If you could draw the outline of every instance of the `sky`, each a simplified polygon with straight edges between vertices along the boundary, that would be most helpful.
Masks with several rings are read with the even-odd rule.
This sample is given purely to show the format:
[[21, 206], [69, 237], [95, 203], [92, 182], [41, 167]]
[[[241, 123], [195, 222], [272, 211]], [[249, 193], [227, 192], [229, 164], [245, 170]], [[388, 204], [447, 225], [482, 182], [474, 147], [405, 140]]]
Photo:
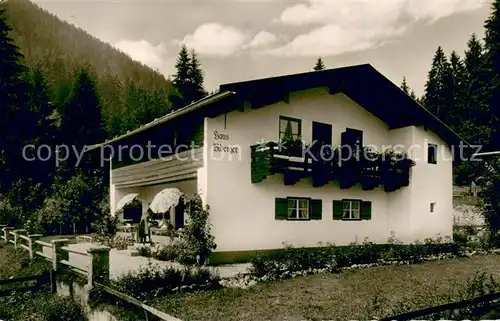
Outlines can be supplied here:
[[340, 1], [336, 0], [282, 1], [273, 0], [263, 1], [227, 1], [107, 0], [34, 0], [39, 6], [82, 29], [162, 73], [167, 77], [175, 74], [175, 60], [182, 43], [198, 53], [205, 75], [205, 86], [208, 91], [216, 90], [220, 84], [302, 72], [311, 71], [318, 57], [322, 57], [327, 68], [369, 63], [399, 86], [403, 76], [418, 95], [423, 94], [427, 74], [435, 51], [440, 44], [448, 55], [455, 49], [462, 57], [468, 38], [474, 32], [482, 39], [484, 35], [484, 22], [490, 14], [490, 2], [483, 0], [388, 0]]

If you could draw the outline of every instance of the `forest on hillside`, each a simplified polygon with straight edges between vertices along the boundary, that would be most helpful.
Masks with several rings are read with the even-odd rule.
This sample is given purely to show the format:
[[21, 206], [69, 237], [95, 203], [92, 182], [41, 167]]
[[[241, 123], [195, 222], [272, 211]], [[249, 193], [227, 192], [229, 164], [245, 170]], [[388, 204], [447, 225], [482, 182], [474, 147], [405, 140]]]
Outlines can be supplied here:
[[12, 28], [10, 35], [24, 56], [20, 62], [29, 68], [36, 68], [43, 72], [49, 87], [49, 93], [52, 101], [56, 104], [62, 103], [70, 93], [75, 70], [83, 66], [93, 75], [101, 99], [102, 111], [107, 130], [110, 136], [121, 134], [164, 114], [172, 107], [168, 100], [168, 95], [172, 88], [171, 81], [167, 80], [164, 76], [134, 60], [121, 51], [66, 22], [62, 21], [52, 14], [42, 9], [28, 0], [6, 1], [2, 6], [6, 9], [7, 22]]
[[[45, 234], [101, 231], [109, 227], [108, 187], [109, 166], [100, 159], [100, 155], [89, 153], [82, 154], [84, 147], [136, 128], [202, 97], [207, 94], [203, 88], [204, 76], [196, 53], [182, 46], [176, 65], [177, 73], [173, 82], [147, 67], [131, 59], [123, 53], [41, 9], [27, 0], [18, 0], [0, 3], [0, 222], [23, 227], [32, 232], [40, 232]], [[70, 149], [59, 149], [59, 145]]]

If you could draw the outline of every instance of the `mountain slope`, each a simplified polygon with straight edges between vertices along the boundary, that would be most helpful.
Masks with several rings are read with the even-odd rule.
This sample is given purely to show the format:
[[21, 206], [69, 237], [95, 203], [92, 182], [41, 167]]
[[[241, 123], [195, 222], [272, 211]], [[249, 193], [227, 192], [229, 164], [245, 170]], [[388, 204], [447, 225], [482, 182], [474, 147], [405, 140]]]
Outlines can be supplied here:
[[103, 113], [111, 130], [111, 134], [117, 134], [126, 130], [116, 123], [130, 122], [134, 126], [139, 125], [127, 120], [117, 120], [112, 117], [123, 117], [127, 110], [133, 115], [131, 109], [138, 106], [131, 106], [127, 102], [127, 94], [132, 86], [147, 96], [161, 96], [165, 106], [161, 112], [165, 112], [168, 107], [166, 98], [171, 87], [171, 82], [158, 72], [133, 60], [125, 54], [76, 27], [59, 19], [54, 15], [42, 9], [28, 0], [9, 0], [1, 5], [7, 9], [7, 19], [13, 30], [11, 35], [25, 57], [23, 63], [30, 68], [37, 67], [43, 71], [52, 88], [53, 99], [56, 103], [65, 99], [69, 92], [70, 85], [73, 80], [75, 70], [82, 66], [86, 67], [97, 77], [98, 89], [103, 103]]

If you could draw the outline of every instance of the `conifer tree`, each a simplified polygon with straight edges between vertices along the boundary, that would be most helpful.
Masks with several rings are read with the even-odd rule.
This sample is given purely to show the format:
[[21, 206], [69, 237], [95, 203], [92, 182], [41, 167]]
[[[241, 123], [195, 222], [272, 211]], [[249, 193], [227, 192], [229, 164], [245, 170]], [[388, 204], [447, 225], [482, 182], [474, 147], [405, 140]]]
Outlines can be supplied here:
[[8, 189], [13, 179], [18, 175], [17, 170], [18, 161], [21, 155], [19, 136], [19, 125], [23, 123], [19, 110], [24, 104], [26, 88], [21, 78], [22, 73], [27, 69], [20, 62], [22, 55], [10, 36], [11, 28], [7, 23], [4, 9], [0, 7], [0, 190], [4, 190]]
[[[75, 79], [71, 94], [64, 106], [61, 117], [61, 126], [59, 135], [62, 137], [62, 143], [70, 147], [74, 146], [79, 152], [83, 150], [84, 146], [95, 144], [105, 140], [106, 136], [101, 115], [101, 110], [100, 99], [95, 86], [95, 82], [93, 78], [85, 68], [79, 68], [75, 73]], [[67, 163], [67, 168], [74, 168], [76, 161], [74, 153], [71, 153]], [[70, 176], [75, 170], [69, 170]], [[83, 167], [86, 164], [78, 164]]]
[[[50, 101], [49, 94], [49, 87], [41, 69], [37, 68], [31, 70], [25, 74], [25, 80], [28, 85], [27, 98], [26, 102], [27, 106], [24, 118], [26, 125], [33, 129], [25, 132], [30, 133], [30, 137], [26, 136], [23, 144], [33, 144], [37, 148], [43, 145], [54, 147], [55, 143], [56, 130], [53, 117], [54, 109]], [[46, 161], [36, 158], [36, 160], [22, 163], [27, 167], [27, 173], [34, 183], [40, 183], [43, 190], [48, 188], [55, 170], [53, 159]]]
[[180, 51], [176, 61], [175, 67], [177, 71], [174, 78], [173, 83], [179, 95], [171, 95], [169, 98], [173, 106], [173, 110], [181, 108], [187, 104], [189, 97], [189, 93], [191, 89], [191, 80], [190, 76], [191, 72], [191, 59], [187, 47], [183, 45]]
[[314, 67], [314, 71], [318, 71], [326, 69], [325, 68], [325, 66], [321, 57], [319, 57], [316, 62], [315, 66]]
[[495, 150], [500, 150], [500, 0], [494, 0], [491, 7], [492, 8], [492, 12], [485, 23], [485, 27], [486, 71], [490, 86], [489, 87], [488, 103], [491, 115], [491, 127], [492, 129], [490, 145], [490, 149]]
[[441, 47], [439, 46], [433, 58], [431, 69], [428, 74], [428, 79], [425, 86], [425, 107], [431, 112], [444, 122], [447, 123], [449, 119], [449, 102], [448, 100], [450, 96], [449, 91], [450, 91], [449, 84], [450, 84], [451, 70], [450, 65]]
[[413, 89], [411, 89], [410, 93], [410, 97], [415, 100], [418, 101], [417, 97]]
[[189, 71], [191, 71], [189, 75], [191, 80], [191, 91], [189, 99], [192, 101], [196, 101], [206, 96], [207, 92], [204, 89], [204, 74], [201, 67], [198, 57], [196, 53], [193, 49], [191, 52], [190, 67]]
[[465, 80], [466, 76], [463, 62], [458, 54], [453, 50], [450, 56], [450, 73], [447, 79], [447, 83], [446, 85], [449, 90], [445, 93], [449, 94], [446, 98], [448, 106], [448, 125], [458, 133], [463, 133], [463, 128], [462, 117], [464, 109]]
[[410, 89], [409, 85], [408, 85], [405, 77], [404, 76], [401, 84], [400, 87], [408, 96], [410, 93]]
[[482, 44], [475, 34], [472, 34], [468, 42], [465, 52], [464, 66], [465, 70], [465, 87], [463, 113], [462, 115], [463, 129], [461, 133], [466, 140], [472, 144], [487, 144], [491, 132], [489, 107], [487, 103], [488, 87], [488, 82], [485, 73], [485, 62], [484, 49]]

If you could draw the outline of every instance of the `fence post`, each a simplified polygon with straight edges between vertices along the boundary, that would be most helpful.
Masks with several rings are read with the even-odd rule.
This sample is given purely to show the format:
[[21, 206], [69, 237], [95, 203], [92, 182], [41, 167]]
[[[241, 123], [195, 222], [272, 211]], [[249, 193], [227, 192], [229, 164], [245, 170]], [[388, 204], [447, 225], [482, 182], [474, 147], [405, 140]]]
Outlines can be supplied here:
[[110, 248], [106, 246], [98, 246], [100, 245], [89, 248], [87, 251], [89, 253], [90, 259], [88, 270], [88, 287], [92, 288], [95, 282], [106, 284], [109, 282], [110, 271], [110, 267], [109, 256]]
[[24, 229], [15, 229], [17, 230], [13, 230], [14, 236], [14, 247], [17, 248], [19, 240], [20, 240], [19, 235], [24, 235], [28, 232]]
[[39, 247], [37, 243], [35, 242], [43, 236], [42, 234], [30, 234], [32, 235], [28, 235], [28, 248], [29, 252], [30, 260], [33, 260], [34, 256], [34, 254]]
[[52, 245], [52, 257], [53, 269], [54, 271], [58, 271], [60, 264], [59, 262], [62, 260], [68, 260], [69, 258], [69, 254], [67, 251], [63, 251], [61, 248], [69, 243], [69, 239], [57, 239], [51, 241]]
[[13, 227], [5, 227], [2, 229], [3, 231], [4, 236], [5, 244], [9, 244], [10, 238], [10, 231], [14, 229]]

